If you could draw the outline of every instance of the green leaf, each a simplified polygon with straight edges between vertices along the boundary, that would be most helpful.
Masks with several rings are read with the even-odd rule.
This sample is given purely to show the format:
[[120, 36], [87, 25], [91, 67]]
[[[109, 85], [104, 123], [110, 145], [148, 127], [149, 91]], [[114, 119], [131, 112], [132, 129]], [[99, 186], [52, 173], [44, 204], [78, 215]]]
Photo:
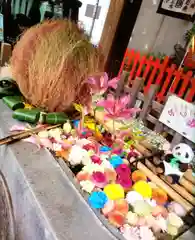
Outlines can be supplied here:
[[104, 111], [104, 107], [99, 106], [95, 108], [95, 111]]

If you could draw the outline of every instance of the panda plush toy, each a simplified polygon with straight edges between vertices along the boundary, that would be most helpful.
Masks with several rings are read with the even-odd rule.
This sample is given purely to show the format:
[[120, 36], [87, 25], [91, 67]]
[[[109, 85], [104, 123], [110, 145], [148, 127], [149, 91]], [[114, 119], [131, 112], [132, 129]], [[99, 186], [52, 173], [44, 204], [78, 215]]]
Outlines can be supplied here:
[[161, 156], [161, 161], [158, 162], [158, 165], [153, 159], [153, 164], [157, 167], [159, 175], [164, 175], [167, 181], [171, 183], [171, 184], [175, 184], [179, 182], [179, 180], [183, 175], [190, 167], [190, 164], [194, 159], [195, 154], [190, 146], [184, 143], [180, 143], [173, 148], [171, 152], [168, 152]]

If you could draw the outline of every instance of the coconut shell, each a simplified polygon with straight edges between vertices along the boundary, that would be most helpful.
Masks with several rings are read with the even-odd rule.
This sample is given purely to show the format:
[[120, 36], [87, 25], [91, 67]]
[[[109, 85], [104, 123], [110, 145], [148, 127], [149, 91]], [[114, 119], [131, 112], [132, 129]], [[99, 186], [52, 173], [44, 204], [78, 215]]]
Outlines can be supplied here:
[[51, 21], [47, 21], [32, 27], [26, 31], [14, 47], [10, 63], [13, 78], [17, 83], [22, 94], [30, 104], [40, 107], [49, 112], [63, 112], [69, 109], [73, 102], [89, 105], [91, 101], [90, 90], [87, 81], [89, 77], [98, 74], [103, 71], [104, 62], [100, 50], [91, 44], [87, 35], [74, 23], [67, 20], [53, 20]]

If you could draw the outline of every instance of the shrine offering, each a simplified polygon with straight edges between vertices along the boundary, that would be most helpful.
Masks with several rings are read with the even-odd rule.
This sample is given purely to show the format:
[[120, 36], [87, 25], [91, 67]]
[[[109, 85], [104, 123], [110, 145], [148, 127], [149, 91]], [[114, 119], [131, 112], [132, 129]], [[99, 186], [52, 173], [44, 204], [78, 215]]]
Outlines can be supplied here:
[[[17, 124], [10, 129], [12, 135], [0, 141], [0, 144], [10, 143], [17, 140], [22, 140], [34, 144], [39, 148], [48, 149], [54, 157], [63, 159], [74, 175], [76, 182], [84, 193], [88, 194], [88, 203], [90, 207], [100, 212], [110, 225], [114, 226], [127, 240], [135, 239], [140, 240], [166, 239], [167, 236], [172, 238], [176, 237], [184, 230], [190, 227], [194, 220], [191, 212], [195, 205], [194, 194], [194, 150], [185, 143], [181, 143], [171, 148], [170, 144], [161, 136], [153, 132], [148, 133], [143, 123], [136, 118], [141, 110], [136, 107], [130, 108], [131, 97], [126, 95], [115, 97], [110, 88], [116, 89], [119, 78], [109, 79], [106, 73], [98, 73], [101, 69], [101, 55], [98, 50], [91, 45], [82, 30], [72, 23], [65, 21], [50, 21], [34, 27], [27, 31], [15, 47], [11, 61], [11, 69], [16, 83], [3, 79], [4, 83], [0, 87], [2, 91], [9, 89], [8, 94], [2, 95], [3, 101], [13, 112], [13, 118], [29, 124]], [[152, 150], [147, 149], [142, 145], [143, 141], [148, 139], [152, 146]], [[12, 94], [14, 88], [18, 85], [17, 94]]]

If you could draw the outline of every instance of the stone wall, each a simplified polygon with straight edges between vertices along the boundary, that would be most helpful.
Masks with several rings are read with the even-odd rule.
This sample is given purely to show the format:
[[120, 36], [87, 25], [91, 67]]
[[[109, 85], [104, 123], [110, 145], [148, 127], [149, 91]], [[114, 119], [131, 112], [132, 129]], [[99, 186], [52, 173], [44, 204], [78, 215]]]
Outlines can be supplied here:
[[133, 31], [131, 39], [130, 39], [128, 47], [137, 50], [145, 52], [156, 52], [156, 53], [160, 52], [169, 55], [173, 53], [173, 46], [177, 43], [184, 44], [184, 38], [183, 38], [185, 31], [191, 27], [192, 23], [186, 21], [156, 13], [160, 0], [143, 0], [137, 20]]

